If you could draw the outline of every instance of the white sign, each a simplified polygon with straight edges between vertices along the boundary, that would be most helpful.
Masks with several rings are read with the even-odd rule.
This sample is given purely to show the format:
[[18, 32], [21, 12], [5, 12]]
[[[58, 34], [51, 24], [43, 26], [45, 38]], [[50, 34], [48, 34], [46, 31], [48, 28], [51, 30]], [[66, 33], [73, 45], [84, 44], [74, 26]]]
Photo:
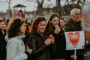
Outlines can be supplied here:
[[85, 47], [85, 39], [84, 32], [82, 31], [77, 31], [73, 32], [65, 32], [66, 42], [66, 50], [74, 50], [75, 48], [78, 49], [84, 49]]

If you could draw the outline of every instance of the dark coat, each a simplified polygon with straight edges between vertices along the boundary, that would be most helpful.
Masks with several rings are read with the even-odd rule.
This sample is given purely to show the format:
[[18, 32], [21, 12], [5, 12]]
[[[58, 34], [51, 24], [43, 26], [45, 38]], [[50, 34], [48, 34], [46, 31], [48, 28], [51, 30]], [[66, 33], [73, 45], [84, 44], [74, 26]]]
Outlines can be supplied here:
[[31, 58], [31, 60], [49, 60], [50, 58], [50, 54], [51, 50], [54, 50], [51, 48], [55, 47], [52, 45], [48, 45], [50, 46], [45, 45], [44, 42], [46, 38], [44, 34], [44, 36], [42, 36], [38, 33], [37, 32], [33, 32], [27, 36], [26, 39], [26, 44], [25, 42], [26, 46], [30, 46], [28, 47], [32, 49]]
[[53, 59], [64, 59], [66, 56], [66, 45], [65, 36], [62, 32], [62, 34], [53, 34], [53, 35], [55, 39], [55, 43], [56, 47], [54, 57], [53, 55]]
[[[51, 33], [54, 37], [55, 39], [55, 45], [54, 43], [55, 47], [55, 51], [54, 54], [51, 55], [51, 58], [54, 59], [64, 59], [66, 55], [66, 43], [65, 38], [64, 31], [61, 29], [60, 33], [56, 34], [54, 33], [55, 29], [55, 28], [52, 24], [48, 24], [46, 28], [45, 32], [48, 32], [50, 36]], [[60, 28], [60, 25], [59, 26]]]
[[81, 31], [82, 28], [81, 23], [82, 22], [74, 22], [71, 18], [65, 25], [65, 32], [74, 31]]
[[[69, 20], [65, 25], [65, 32], [76, 31], [81, 31], [82, 29], [81, 22], [75, 22], [71, 19], [69, 19]], [[77, 52], [77, 56], [78, 56], [77, 60], [83, 60], [85, 51], [85, 49], [78, 49]], [[74, 50], [70, 50], [68, 51], [67, 52], [67, 58], [68, 58], [70, 59], [66, 59], [69, 60], [71, 60], [71, 58], [69, 58], [72, 54], [73, 56], [74, 54]]]
[[5, 37], [5, 33], [4, 35], [0, 29], [0, 60], [6, 60], [6, 44]]

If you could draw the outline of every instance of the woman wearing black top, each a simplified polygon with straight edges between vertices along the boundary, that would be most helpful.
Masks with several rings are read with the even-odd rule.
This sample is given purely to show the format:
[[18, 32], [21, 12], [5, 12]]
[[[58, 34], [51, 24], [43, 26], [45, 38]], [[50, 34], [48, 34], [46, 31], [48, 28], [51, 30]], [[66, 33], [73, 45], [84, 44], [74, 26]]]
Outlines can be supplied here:
[[65, 43], [66, 45], [65, 39], [64, 32], [61, 27], [60, 24], [60, 17], [56, 14], [51, 14], [51, 15], [46, 28], [46, 32], [47, 32], [53, 35], [55, 39], [56, 50], [54, 55], [52, 55], [52, 59], [65, 59], [65, 54], [66, 56], [65, 52], [66, 54], [66, 47]]
[[49, 47], [52, 51], [53, 49], [52, 50], [54, 42], [54, 38], [51, 34], [49, 37], [46, 33], [44, 35], [44, 33], [46, 26], [46, 19], [43, 17], [39, 17], [37, 18], [36, 18], [33, 24], [32, 28], [32, 32], [28, 35], [27, 34], [26, 41], [26, 46], [30, 48], [31, 50], [32, 48], [31, 59], [32, 60], [49, 60], [50, 58], [50, 54], [49, 51], [50, 53]]

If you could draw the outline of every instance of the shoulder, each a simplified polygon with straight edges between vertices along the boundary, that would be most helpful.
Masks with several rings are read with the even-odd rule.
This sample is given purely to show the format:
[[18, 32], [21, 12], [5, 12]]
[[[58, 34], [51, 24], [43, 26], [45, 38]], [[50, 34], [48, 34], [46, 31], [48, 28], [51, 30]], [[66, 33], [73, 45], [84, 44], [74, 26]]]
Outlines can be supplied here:
[[30, 40], [35, 39], [35, 34], [34, 33], [30, 33], [27, 35], [26, 36], [24, 39], [25, 40]]
[[27, 36], [27, 37], [34, 38], [35, 38], [36, 35], [33, 31], [31, 34], [30, 32]]
[[8, 41], [8, 43], [17, 44], [19, 41], [19, 39], [15, 37], [16, 38], [10, 38]]
[[65, 23], [67, 24], [71, 24], [71, 22], [72, 24], [71, 19], [67, 19], [69, 20]]
[[65, 24], [65, 28], [68, 27], [70, 27], [72, 23], [70, 23], [69, 21]]

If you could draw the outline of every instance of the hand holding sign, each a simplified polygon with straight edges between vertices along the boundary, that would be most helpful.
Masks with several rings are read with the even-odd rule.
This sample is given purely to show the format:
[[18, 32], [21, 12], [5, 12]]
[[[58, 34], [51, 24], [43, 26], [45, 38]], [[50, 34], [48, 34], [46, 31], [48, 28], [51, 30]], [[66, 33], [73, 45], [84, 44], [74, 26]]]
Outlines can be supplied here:
[[73, 58], [75, 59], [73, 60], [77, 60], [76, 55], [76, 48], [78, 43], [80, 39], [80, 33], [78, 32], [70, 32], [69, 31], [68, 36], [70, 42], [74, 47], [75, 48]]

